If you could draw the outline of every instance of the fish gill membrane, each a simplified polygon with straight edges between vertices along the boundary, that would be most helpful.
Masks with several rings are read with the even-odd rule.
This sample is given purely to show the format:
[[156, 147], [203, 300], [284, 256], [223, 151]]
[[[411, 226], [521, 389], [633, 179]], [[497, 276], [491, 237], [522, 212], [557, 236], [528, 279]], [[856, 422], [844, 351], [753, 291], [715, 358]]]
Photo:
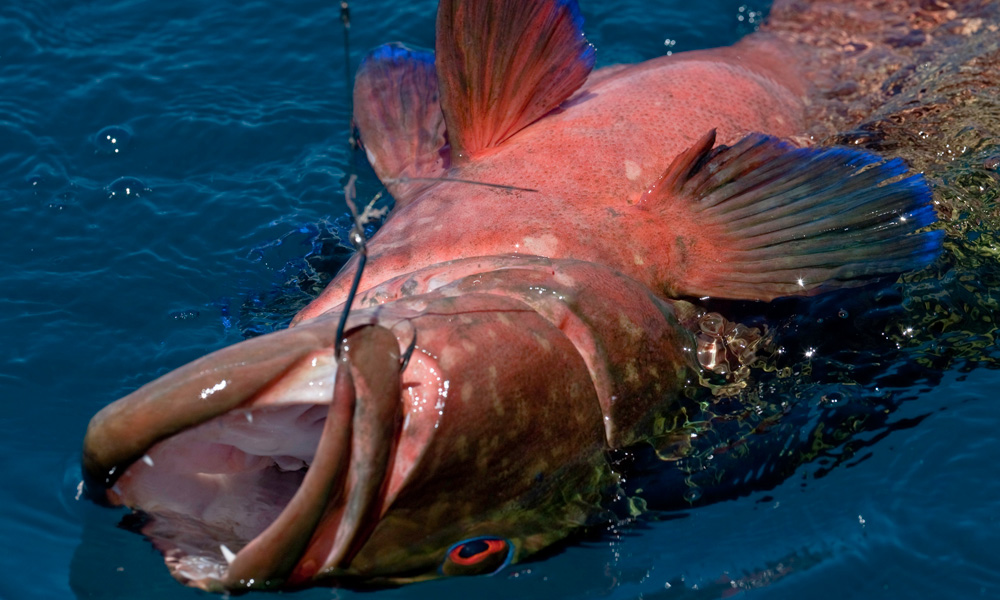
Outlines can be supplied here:
[[[100, 412], [92, 421], [84, 445], [84, 471], [92, 494], [140, 512], [139, 528], [164, 554], [172, 574], [184, 583], [215, 590], [371, 582], [398, 583], [446, 575], [487, 573], [527, 558], [587, 524], [608, 520], [607, 501], [620, 493], [624, 481], [607, 452], [653, 441], [658, 461], [688, 462], [677, 473], [706, 472], [690, 465], [711, 457], [691, 444], [691, 432], [713, 433], [724, 420], [744, 428], [727, 455], [741, 461], [741, 441], [782, 425], [802, 426], [784, 417], [796, 399], [752, 405], [741, 400], [803, 389], [779, 385], [809, 373], [803, 368], [767, 387], [748, 377], [748, 366], [781, 373], [764, 355], [774, 338], [663, 294], [615, 267], [564, 257], [496, 254], [434, 262], [364, 285], [345, 326], [343, 353], [337, 358], [336, 322], [345, 311], [343, 296], [291, 327], [223, 349], [154, 381]], [[740, 183], [742, 176], [780, 186], [785, 199], [815, 198], [818, 189], [837, 191], [831, 180], [799, 194], [795, 183], [810, 169], [770, 170], [766, 163], [750, 169], [733, 158], [797, 156], [832, 169], [840, 156], [878, 189], [867, 200], [899, 199], [904, 216], [919, 215], [896, 235], [917, 233], [934, 220], [922, 178], [906, 178], [899, 163], [880, 163], [864, 152], [792, 150], [767, 136], [736, 138], [723, 132], [727, 142], [714, 147], [715, 135], [694, 140], [640, 196], [639, 211], [666, 200], [653, 194], [696, 189], [684, 199], [699, 209], [751, 219], [770, 243], [808, 249], [822, 256], [833, 236], [818, 243], [783, 239], [753, 207], [756, 192]], [[844, 285], [854, 285], [934, 262], [941, 235], [908, 235], [917, 259], [889, 256], [888, 265], [867, 273], [863, 262], [842, 274]], [[380, 173], [404, 197], [464, 181], [425, 181], [419, 166], [409, 173]], [[494, 142], [494, 132], [479, 129], [462, 138], [461, 149], [472, 156]], [[879, 239], [893, 240], [891, 227], [861, 219]], [[750, 267], [738, 282], [752, 291], [760, 276]], [[794, 221], [794, 208], [775, 199], [781, 218]], [[837, 206], [843, 214], [870, 214], [851, 202]], [[419, 153], [433, 169], [449, 164]], [[438, 122], [425, 138], [438, 145]], [[703, 415], [686, 409], [694, 395]], [[743, 250], [776, 253], [747, 243]], [[761, 409], [755, 418], [732, 418]], [[348, 269], [331, 285], [354, 275]], [[689, 505], [700, 497], [684, 494]]]

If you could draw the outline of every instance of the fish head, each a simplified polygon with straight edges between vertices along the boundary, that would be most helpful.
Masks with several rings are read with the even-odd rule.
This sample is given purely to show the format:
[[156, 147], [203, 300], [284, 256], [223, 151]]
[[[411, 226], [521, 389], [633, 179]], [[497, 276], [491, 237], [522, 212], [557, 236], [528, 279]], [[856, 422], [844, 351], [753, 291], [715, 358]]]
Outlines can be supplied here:
[[84, 444], [83, 463], [90, 491], [104, 501], [134, 509], [130, 520], [162, 552], [173, 576], [189, 585], [215, 591], [329, 584], [351, 586], [394, 584], [443, 576], [494, 572], [557, 541], [592, 518], [616, 480], [606, 462], [603, 418], [583, 359], [549, 322], [513, 299], [476, 294], [460, 297], [417, 297], [388, 306], [353, 311], [341, 346], [336, 347], [336, 314], [242, 342], [175, 370], [104, 409], [92, 419]]

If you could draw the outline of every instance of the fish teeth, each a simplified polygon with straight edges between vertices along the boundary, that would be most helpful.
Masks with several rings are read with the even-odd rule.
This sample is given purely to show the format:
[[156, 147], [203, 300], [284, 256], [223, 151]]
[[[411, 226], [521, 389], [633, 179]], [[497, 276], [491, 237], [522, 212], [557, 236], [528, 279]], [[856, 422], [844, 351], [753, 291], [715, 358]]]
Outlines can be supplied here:
[[220, 544], [220, 548], [221, 552], [228, 564], [232, 564], [236, 558], [236, 554], [231, 551], [225, 544]]

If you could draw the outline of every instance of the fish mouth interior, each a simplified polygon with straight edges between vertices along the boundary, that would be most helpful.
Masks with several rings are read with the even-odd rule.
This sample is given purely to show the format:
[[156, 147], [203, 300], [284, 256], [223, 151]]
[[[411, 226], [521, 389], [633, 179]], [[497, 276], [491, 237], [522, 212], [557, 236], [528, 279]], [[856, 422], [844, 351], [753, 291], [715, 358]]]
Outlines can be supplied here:
[[179, 580], [208, 588], [225, 579], [227, 569], [236, 554], [275, 521], [294, 496], [314, 459], [329, 411], [329, 404], [297, 403], [240, 408], [218, 416], [157, 443], [142, 458], [129, 466], [107, 495], [115, 503], [134, 507], [141, 515], [139, 530], [161, 551], [172, 574]]

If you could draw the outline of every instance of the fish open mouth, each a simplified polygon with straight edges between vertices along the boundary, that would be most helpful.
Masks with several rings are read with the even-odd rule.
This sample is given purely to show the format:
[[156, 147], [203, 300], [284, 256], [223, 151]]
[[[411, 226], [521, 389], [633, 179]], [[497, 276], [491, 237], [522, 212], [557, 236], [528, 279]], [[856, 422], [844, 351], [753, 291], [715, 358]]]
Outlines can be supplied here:
[[162, 441], [128, 468], [107, 493], [113, 503], [140, 508], [144, 517], [141, 530], [164, 555], [167, 565], [175, 577], [186, 582], [225, 580], [228, 568], [239, 552], [275, 522], [301, 487], [315, 456], [330, 405], [310, 404], [294, 404], [283, 406], [269, 406], [232, 411]]
[[[385, 481], [398, 432], [399, 392], [399, 344], [394, 334], [384, 327], [365, 325], [346, 335], [349, 351], [335, 357], [329, 334], [316, 335], [314, 327], [289, 330], [255, 345], [256, 338], [206, 357], [142, 388], [109, 412], [95, 417], [84, 444], [84, 465], [92, 492], [100, 489], [111, 503], [137, 509], [139, 529], [161, 551], [172, 574], [184, 583], [209, 590], [274, 587], [308, 581], [319, 573], [336, 575], [346, 569], [379, 515]], [[262, 364], [257, 353], [266, 347], [281, 357]]]

